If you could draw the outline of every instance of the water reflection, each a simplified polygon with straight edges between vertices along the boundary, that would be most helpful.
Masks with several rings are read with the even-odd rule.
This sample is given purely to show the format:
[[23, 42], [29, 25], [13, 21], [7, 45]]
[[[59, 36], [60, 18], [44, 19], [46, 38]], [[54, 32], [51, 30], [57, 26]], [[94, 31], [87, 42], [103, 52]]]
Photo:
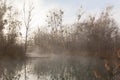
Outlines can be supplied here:
[[7, 58], [3, 58], [1, 59], [0, 60], [0, 80], [19, 80], [21, 76], [22, 75], [20, 71], [23, 69], [23, 65], [25, 61], [25, 59], [15, 59]]
[[[96, 65], [96, 61], [90, 58], [80, 57], [81, 58], [77, 58], [73, 57], [75, 58], [65, 58], [49, 59], [40, 59], [36, 60], [36, 63], [34, 65], [34, 74], [38, 75], [37, 76], [37, 79], [40, 80], [89, 80], [87, 79], [91, 80], [95, 80], [95, 77], [93, 73], [93, 69]], [[92, 62], [94, 63], [91, 63]]]
[[[103, 62], [102, 60], [88, 57], [58, 57], [56, 58], [29, 58], [25, 60], [26, 59], [1, 59], [0, 62], [0, 80], [25, 80], [25, 76], [26, 78], [26, 80], [89, 80], [97, 80], [94, 75], [93, 72], [94, 69], [100, 70], [98, 71], [103, 73], [101, 74], [104, 76], [108, 75], [107, 74], [103, 66]], [[26, 71], [26, 77], [25, 74], [25, 69]], [[26, 69], [25, 66], [25, 64], [26, 65]], [[26, 61], [26, 64], [25, 63]]]

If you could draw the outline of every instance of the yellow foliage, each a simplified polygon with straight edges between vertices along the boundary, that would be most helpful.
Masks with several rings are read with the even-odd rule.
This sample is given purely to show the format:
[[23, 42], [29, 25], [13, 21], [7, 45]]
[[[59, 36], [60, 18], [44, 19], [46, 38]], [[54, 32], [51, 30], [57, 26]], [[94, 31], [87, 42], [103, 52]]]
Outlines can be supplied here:
[[96, 78], [101, 78], [101, 77], [100, 73], [96, 70], [93, 70], [93, 72]]
[[109, 71], [110, 70], [110, 66], [107, 60], [105, 60], [105, 62], [104, 67], [107, 68], [105, 69]]

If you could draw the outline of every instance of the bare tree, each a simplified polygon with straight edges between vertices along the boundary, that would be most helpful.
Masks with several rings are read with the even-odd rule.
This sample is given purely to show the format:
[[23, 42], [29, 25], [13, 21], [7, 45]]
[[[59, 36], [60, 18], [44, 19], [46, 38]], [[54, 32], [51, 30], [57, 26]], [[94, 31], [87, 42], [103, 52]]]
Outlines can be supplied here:
[[33, 4], [29, 4], [28, 9], [24, 8], [26, 7], [26, 3], [24, 1], [23, 13], [24, 11], [24, 19], [25, 31], [26, 29], [25, 34], [25, 54], [27, 52], [28, 38], [29, 31], [31, 26], [30, 25], [32, 20], [32, 16], [33, 8], [34, 10]]
[[79, 22], [81, 18], [85, 12], [85, 11], [82, 6], [81, 6], [78, 11], [77, 18], [78, 23]]
[[[25, 30], [26, 30], [25, 33], [25, 54], [27, 52], [28, 40], [28, 36], [31, 25], [30, 24], [32, 20], [32, 14], [33, 8], [34, 10], [33, 4], [29, 4], [28, 7], [28, 9], [26, 9], [26, 3], [24, 2], [23, 10], [24, 14], [24, 18], [23, 22], [24, 20]], [[26, 74], [26, 61], [25, 64], [25, 80], [27, 79]]]

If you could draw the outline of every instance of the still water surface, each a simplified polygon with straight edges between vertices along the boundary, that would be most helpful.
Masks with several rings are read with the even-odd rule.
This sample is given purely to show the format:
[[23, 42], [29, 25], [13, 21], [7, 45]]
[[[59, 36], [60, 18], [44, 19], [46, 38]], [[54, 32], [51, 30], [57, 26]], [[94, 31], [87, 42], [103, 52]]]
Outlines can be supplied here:
[[[100, 71], [98, 72], [104, 73], [103, 76], [105, 76], [107, 75], [105, 71], [103, 66], [103, 62], [102, 60], [89, 57], [69, 57], [62, 56], [58, 57], [53, 57], [55, 58], [49, 57], [31, 57], [27, 59], [29, 60], [21, 60], [5, 59], [0, 61], [0, 80], [25, 80], [25, 69], [26, 71], [26, 80], [96, 80], [95, 75], [94, 77], [93, 70], [96, 69]], [[26, 65], [25, 63], [26, 61]]]

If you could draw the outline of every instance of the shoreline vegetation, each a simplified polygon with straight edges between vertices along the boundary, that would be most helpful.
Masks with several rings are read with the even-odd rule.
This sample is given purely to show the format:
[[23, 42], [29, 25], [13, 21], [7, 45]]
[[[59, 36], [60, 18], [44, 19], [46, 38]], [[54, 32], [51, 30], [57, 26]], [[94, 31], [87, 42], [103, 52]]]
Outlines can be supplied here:
[[[34, 50], [39, 51], [36, 53], [43, 54], [63, 54], [74, 55], [78, 55], [103, 56], [110, 56], [117, 55], [120, 49], [120, 31], [119, 26], [116, 22], [112, 16], [112, 8], [114, 7], [110, 6], [106, 7], [106, 9], [100, 12], [98, 16], [89, 15], [85, 20], [81, 20], [81, 19], [85, 12], [83, 10], [81, 6], [81, 8], [78, 15], [77, 16], [77, 21], [71, 25], [72, 24], [68, 25], [63, 24], [63, 19], [64, 11], [60, 9], [51, 11], [48, 13], [46, 22], [46, 26], [44, 26], [44, 30], [43, 31], [42, 27], [38, 27], [32, 34], [33, 35], [28, 35], [29, 33], [29, 29], [31, 26], [30, 24], [32, 20], [32, 15], [33, 5], [29, 5], [30, 7], [29, 15], [27, 20], [22, 20], [24, 21], [19, 20], [20, 15], [17, 10], [14, 6], [5, 4], [5, 2], [1, 1], [0, 4], [1, 4], [0, 11], [1, 9], [0, 16], [0, 54], [1, 56], [18, 57], [22, 57], [26, 55], [26, 52], [33, 52]], [[22, 40], [22, 35], [20, 31], [24, 24], [25, 24], [26, 34], [24, 40]], [[27, 22], [28, 24], [27, 26], [26, 24]], [[25, 11], [24, 12], [23, 14], [25, 14]], [[25, 6], [24, 9], [25, 10]]]
[[[120, 37], [120, 33], [119, 26], [112, 17], [111, 15], [112, 7], [110, 6], [100, 13], [99, 17], [94, 16], [90, 16], [85, 20], [83, 21], [79, 20], [75, 23], [72, 25], [63, 25], [62, 22], [62, 17], [64, 12], [62, 10], [52, 11], [51, 12], [49, 16], [47, 16], [48, 18], [48, 24], [44, 29], [47, 29], [44, 31], [42, 31], [42, 29], [38, 28], [36, 32], [35, 30], [34, 42], [40, 51], [41, 54], [44, 53], [52, 54], [51, 53], [59, 54], [66, 53], [69, 55], [84, 55], [84, 53], [87, 53], [87, 55], [93, 56], [108, 57], [115, 55], [119, 52], [120, 46], [120, 41], [119, 43]], [[78, 17], [79, 19], [79, 16], [84, 16], [79, 14]]]

